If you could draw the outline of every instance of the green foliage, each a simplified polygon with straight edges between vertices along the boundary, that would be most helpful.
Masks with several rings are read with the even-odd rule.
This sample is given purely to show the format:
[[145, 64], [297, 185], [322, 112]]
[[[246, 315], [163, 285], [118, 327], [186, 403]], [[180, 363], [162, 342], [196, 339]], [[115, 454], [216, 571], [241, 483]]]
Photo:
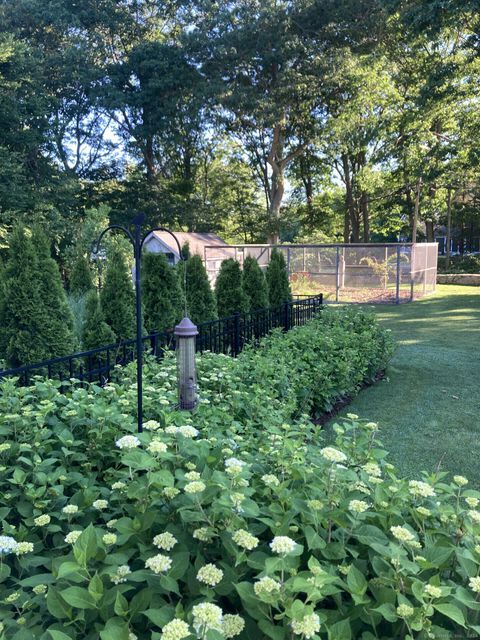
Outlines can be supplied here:
[[41, 231], [36, 230], [33, 238], [28, 237], [26, 231], [19, 227], [15, 230], [10, 239], [9, 256], [5, 271], [5, 296], [1, 311], [2, 315], [1, 346], [7, 362], [12, 366], [19, 366], [71, 353], [75, 345], [73, 333], [73, 319], [65, 295], [56, 263], [50, 256], [48, 241]]
[[82, 349], [87, 350], [92, 349], [114, 343], [116, 338], [115, 334], [108, 324], [106, 323], [104, 315], [96, 289], [92, 289], [86, 294], [85, 301], [85, 306], [84, 319], [82, 329]]
[[92, 275], [88, 261], [83, 253], [79, 252], [75, 260], [69, 280], [69, 292], [75, 296], [80, 296], [88, 292], [93, 286], [93, 282]]
[[163, 253], [145, 253], [142, 258], [142, 295], [145, 327], [148, 332], [156, 330], [162, 331], [171, 330], [181, 320], [184, 308], [184, 295], [179, 280], [177, 269], [168, 264], [166, 257]]
[[[0, 457], [6, 469], [0, 480], [3, 535], [23, 544], [2, 555], [2, 629], [6, 640], [14, 640], [19, 625], [34, 638], [47, 632], [55, 639], [85, 640], [157, 637], [174, 617], [184, 621], [192, 638], [228, 638], [228, 616], [213, 634], [199, 627], [197, 604], [208, 602], [221, 608], [225, 615], [240, 615], [238, 640], [291, 640], [293, 627], [307, 638], [389, 638], [468, 635], [478, 632], [479, 515], [475, 508], [480, 496], [461, 476], [451, 481], [441, 472], [410, 481], [398, 477], [378, 439], [379, 425], [350, 416], [334, 427], [336, 442], [325, 448], [320, 427], [307, 419], [309, 403], [300, 392], [306, 384], [315, 405], [349, 391], [376, 363], [369, 356], [377, 352], [376, 366], [384, 366], [392, 348], [387, 334], [377, 327], [371, 315], [356, 310], [328, 309], [309, 325], [285, 334], [277, 332], [235, 359], [208, 353], [199, 357], [202, 403], [193, 416], [163, 406], [176, 404], [174, 356], [146, 363], [145, 432], [135, 436], [135, 365], [124, 368], [117, 383], [85, 390], [74, 386], [63, 396], [54, 382], [38, 381], [30, 388], [17, 388], [10, 379], [0, 384]], [[334, 364], [346, 346], [348, 352], [338, 368]], [[205, 571], [212, 578], [210, 586], [200, 579]], [[356, 348], [356, 362], [349, 362]]]
[[36, 228], [33, 233], [32, 240], [37, 252], [38, 259], [36, 279], [46, 316], [43, 329], [43, 338], [51, 357], [66, 355], [72, 352], [76, 348], [73, 329], [73, 317], [66, 296], [57, 263], [51, 256], [49, 240], [41, 228]]
[[193, 255], [184, 263], [180, 263], [178, 266], [181, 270], [186, 269], [186, 290], [187, 312], [190, 318], [196, 325], [216, 318], [216, 300], [208, 279], [208, 276], [201, 257], [197, 255]]
[[451, 255], [449, 269], [446, 269], [446, 260], [444, 256], [438, 256], [438, 268], [439, 272], [448, 273], [471, 273], [475, 274], [480, 273], [480, 256], [476, 255], [466, 255], [452, 256]]
[[132, 277], [120, 251], [115, 250], [109, 257], [103, 286], [100, 295], [100, 300], [105, 319], [107, 323], [111, 328], [118, 340], [132, 338], [135, 334], [136, 329], [135, 316], [135, 296], [132, 281]]
[[248, 255], [244, 261], [243, 268], [242, 285], [244, 293], [248, 301], [249, 309], [253, 310], [265, 308], [269, 307], [268, 292], [267, 285], [265, 276], [256, 259]]
[[218, 315], [221, 318], [230, 316], [236, 312], [244, 312], [249, 310], [248, 302], [242, 287], [242, 272], [239, 263], [233, 259], [227, 259], [222, 261], [215, 284], [215, 291]]
[[266, 279], [268, 287], [268, 292], [269, 302], [272, 307], [278, 306], [284, 302], [292, 300], [292, 296], [288, 276], [287, 267], [283, 253], [274, 248], [272, 249], [270, 261], [266, 271]]

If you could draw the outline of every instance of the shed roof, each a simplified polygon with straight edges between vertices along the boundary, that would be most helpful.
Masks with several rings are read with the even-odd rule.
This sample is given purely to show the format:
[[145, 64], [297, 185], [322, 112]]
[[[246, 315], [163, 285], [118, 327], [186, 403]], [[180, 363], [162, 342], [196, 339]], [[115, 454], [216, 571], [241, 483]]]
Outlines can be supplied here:
[[[173, 232], [181, 246], [188, 242], [190, 253], [200, 255], [203, 260], [204, 254], [204, 246], [217, 245], [220, 247], [229, 245], [218, 236], [212, 233], [182, 232]], [[178, 256], [178, 247], [173, 237], [168, 233], [160, 231], [154, 231], [151, 235], [158, 239], [165, 245], [169, 247], [174, 254]], [[152, 239], [149, 236], [147, 243]]]

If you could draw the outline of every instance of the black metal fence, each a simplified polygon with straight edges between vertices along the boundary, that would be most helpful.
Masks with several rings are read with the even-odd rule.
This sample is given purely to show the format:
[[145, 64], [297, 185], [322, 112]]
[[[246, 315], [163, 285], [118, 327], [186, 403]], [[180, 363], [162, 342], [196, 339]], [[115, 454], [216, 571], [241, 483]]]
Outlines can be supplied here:
[[[237, 356], [245, 345], [268, 334], [273, 328], [281, 328], [286, 331], [295, 326], [303, 325], [317, 314], [323, 303], [323, 295], [315, 296], [284, 303], [278, 307], [257, 310], [244, 313], [236, 313], [231, 316], [203, 323], [198, 326], [199, 334], [196, 341], [197, 352], [209, 351]], [[117, 344], [113, 344], [17, 368], [8, 369], [0, 371], [0, 380], [7, 377], [16, 377], [20, 385], [27, 386], [35, 375], [60, 381], [62, 391], [66, 388], [62, 383], [71, 379], [79, 380], [80, 384], [96, 382], [104, 384], [111, 379], [115, 367], [125, 365], [136, 359], [136, 339], [131, 339]], [[142, 338], [145, 352], [160, 358], [166, 350], [175, 349], [175, 335], [171, 332], [154, 332]]]

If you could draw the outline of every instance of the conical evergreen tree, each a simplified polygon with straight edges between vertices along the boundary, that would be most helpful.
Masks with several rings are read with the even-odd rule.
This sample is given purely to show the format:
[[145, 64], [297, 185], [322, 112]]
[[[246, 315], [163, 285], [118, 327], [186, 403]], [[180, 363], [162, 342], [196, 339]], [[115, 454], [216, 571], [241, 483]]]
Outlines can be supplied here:
[[270, 263], [267, 268], [266, 274], [266, 278], [268, 289], [269, 304], [273, 307], [278, 306], [286, 301], [291, 301], [292, 297], [285, 258], [281, 252], [274, 248], [271, 253]]
[[106, 322], [100, 303], [99, 297], [95, 289], [91, 289], [86, 295], [85, 302], [85, 316], [82, 331], [82, 349], [88, 350], [114, 343], [116, 339], [114, 332]]
[[184, 304], [184, 297], [179, 278], [179, 273], [176, 268], [169, 265], [164, 253], [146, 253], [142, 258], [142, 294], [145, 329], [149, 332], [156, 330], [163, 331], [173, 329], [183, 316]]
[[232, 258], [222, 261], [215, 285], [215, 290], [217, 302], [217, 309], [219, 318], [227, 317], [238, 311], [243, 312], [248, 311], [248, 301], [243, 291], [242, 284], [242, 274], [240, 264]]
[[242, 284], [245, 295], [248, 300], [250, 309], [255, 310], [264, 308], [268, 308], [268, 291], [265, 276], [256, 259], [248, 255], [244, 260], [243, 271], [243, 275]]
[[1, 310], [0, 325], [2, 329], [2, 344], [4, 355], [8, 365], [12, 367], [35, 363], [49, 358], [51, 355], [48, 343], [44, 338], [44, 330], [45, 324], [48, 320], [48, 314], [43, 302], [40, 284], [38, 280], [39, 262], [32, 239], [25, 232], [24, 228], [18, 227], [13, 231], [9, 241], [9, 254], [5, 270], [5, 300]]
[[43, 327], [42, 334], [51, 358], [68, 354], [73, 352], [76, 346], [74, 334], [72, 313], [66, 297], [57, 263], [51, 256], [50, 243], [42, 229], [36, 227], [31, 238], [38, 256], [38, 263], [37, 280], [42, 300], [47, 316]]
[[105, 320], [115, 334], [117, 340], [121, 340], [133, 338], [136, 333], [135, 306], [135, 295], [132, 281], [132, 277], [123, 258], [122, 254], [118, 251], [114, 251], [107, 261], [107, 267], [103, 287], [100, 294], [100, 301]]
[[196, 325], [212, 320], [216, 318], [216, 300], [208, 279], [208, 276], [201, 257], [197, 255], [193, 255], [180, 267], [186, 269], [186, 287], [187, 311], [190, 318]]
[[69, 287], [70, 293], [76, 297], [80, 297], [93, 288], [93, 282], [92, 275], [89, 264], [84, 254], [78, 251], [70, 276]]

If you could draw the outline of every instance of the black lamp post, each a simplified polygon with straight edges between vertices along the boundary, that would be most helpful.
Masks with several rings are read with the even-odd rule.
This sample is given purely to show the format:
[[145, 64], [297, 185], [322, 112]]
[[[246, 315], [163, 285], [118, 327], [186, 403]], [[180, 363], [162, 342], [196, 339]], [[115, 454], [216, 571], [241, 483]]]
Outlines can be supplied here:
[[112, 230], [118, 230], [124, 233], [129, 239], [134, 250], [135, 268], [136, 319], [136, 339], [137, 361], [137, 420], [138, 432], [143, 432], [143, 402], [142, 369], [143, 360], [142, 325], [141, 288], [141, 253], [143, 245], [148, 236], [154, 231], [162, 231], [171, 235], [177, 244], [180, 258], [183, 259], [180, 245], [178, 240], [174, 234], [166, 228], [158, 227], [150, 229], [142, 238], [142, 225], [145, 220], [145, 213], [140, 213], [130, 222], [134, 228], [134, 233], [122, 225], [114, 224], [108, 226], [99, 236], [93, 253], [98, 254], [103, 235]]

